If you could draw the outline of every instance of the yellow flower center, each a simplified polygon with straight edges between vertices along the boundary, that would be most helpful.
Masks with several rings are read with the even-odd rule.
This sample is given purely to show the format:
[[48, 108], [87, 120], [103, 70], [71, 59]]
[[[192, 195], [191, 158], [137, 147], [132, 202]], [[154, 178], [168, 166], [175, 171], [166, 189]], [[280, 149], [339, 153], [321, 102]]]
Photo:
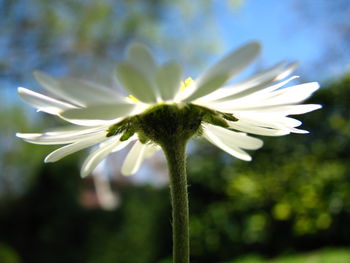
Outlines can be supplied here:
[[137, 103], [138, 103], [141, 101], [134, 96], [130, 94], [128, 97], [128, 98]]
[[[180, 86], [180, 93], [184, 92], [189, 86], [193, 84], [194, 80], [190, 77], [189, 77], [183, 81], [181, 81]], [[140, 103], [141, 101], [133, 95], [131, 93], [127, 98], [136, 103]]]
[[182, 92], [194, 82], [192, 78], [190, 77], [189, 76], [186, 80], [181, 82], [180, 87], [180, 91]]

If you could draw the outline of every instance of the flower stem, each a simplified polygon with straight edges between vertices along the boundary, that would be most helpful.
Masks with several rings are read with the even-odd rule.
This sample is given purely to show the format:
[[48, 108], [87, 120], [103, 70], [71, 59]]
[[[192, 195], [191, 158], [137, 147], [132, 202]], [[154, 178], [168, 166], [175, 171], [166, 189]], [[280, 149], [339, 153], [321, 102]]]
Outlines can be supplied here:
[[173, 233], [173, 263], [189, 263], [189, 218], [188, 195], [187, 186], [186, 163], [186, 158], [185, 154], [186, 148], [186, 140], [179, 139], [162, 145], [163, 150], [167, 160], [170, 178], [170, 184], [172, 208], [172, 215], [173, 223], [172, 221]]

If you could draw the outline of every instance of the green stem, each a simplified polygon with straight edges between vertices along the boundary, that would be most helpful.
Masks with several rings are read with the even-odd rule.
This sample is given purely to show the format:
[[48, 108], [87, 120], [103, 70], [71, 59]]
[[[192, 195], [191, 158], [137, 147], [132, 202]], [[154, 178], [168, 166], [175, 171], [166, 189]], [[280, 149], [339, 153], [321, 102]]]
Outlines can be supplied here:
[[173, 230], [173, 263], [189, 263], [189, 218], [188, 195], [187, 186], [186, 163], [186, 158], [185, 154], [186, 148], [186, 141], [178, 140], [169, 142], [162, 146], [164, 152], [167, 160], [170, 177], [170, 184], [172, 208], [172, 216], [173, 220], [172, 224]]

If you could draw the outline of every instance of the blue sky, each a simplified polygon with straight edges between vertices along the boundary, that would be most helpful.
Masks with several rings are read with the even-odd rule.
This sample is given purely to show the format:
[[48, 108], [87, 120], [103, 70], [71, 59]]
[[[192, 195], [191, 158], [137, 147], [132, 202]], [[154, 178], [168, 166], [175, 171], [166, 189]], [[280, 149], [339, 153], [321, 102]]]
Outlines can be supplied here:
[[[301, 62], [301, 69], [305, 70], [311, 78], [315, 77], [322, 78], [319, 80], [325, 80], [337, 74], [343, 73], [349, 66], [349, 54], [344, 50], [340, 50], [346, 58], [335, 62], [331, 65], [321, 64], [316, 68], [314, 67], [327, 51], [328, 45], [327, 38], [329, 33], [336, 37], [342, 37], [332, 32], [332, 23], [340, 17], [347, 17], [343, 15], [350, 10], [350, 6], [346, 9], [337, 8], [337, 2], [345, 2], [343, 1], [334, 1], [333, 7], [336, 11], [332, 15], [328, 15], [328, 7], [324, 1], [305, 1], [305, 10], [298, 10], [297, 1], [290, 0], [284, 1], [279, 1], [267, 0], [261, 1], [245, 0], [237, 11], [233, 11], [229, 7], [229, 1], [216, 1], [215, 13], [221, 36], [220, 36], [225, 44], [225, 49], [229, 49], [233, 46], [237, 46], [244, 42], [252, 40], [259, 40], [263, 45], [263, 50], [261, 59], [263, 64], [270, 64], [284, 59], [293, 60], [297, 60]], [[349, 25], [350, 19], [344, 19], [336, 22], [339, 24]], [[334, 42], [342, 40], [334, 38]]]
[[216, 15], [218, 19], [224, 41], [229, 45], [237, 45], [241, 42], [248, 41], [254, 39], [261, 41], [264, 45], [263, 58], [269, 61], [277, 61], [283, 58], [292, 59], [296, 59], [311, 60], [317, 58], [319, 43], [317, 40], [317, 33], [313, 31], [311, 27], [307, 28], [303, 28], [296, 23], [298, 18], [293, 11], [292, 13], [288, 5], [288, 1], [270, 1], [246, 1], [240, 10], [235, 13], [231, 11], [227, 7], [227, 3], [217, 1]]

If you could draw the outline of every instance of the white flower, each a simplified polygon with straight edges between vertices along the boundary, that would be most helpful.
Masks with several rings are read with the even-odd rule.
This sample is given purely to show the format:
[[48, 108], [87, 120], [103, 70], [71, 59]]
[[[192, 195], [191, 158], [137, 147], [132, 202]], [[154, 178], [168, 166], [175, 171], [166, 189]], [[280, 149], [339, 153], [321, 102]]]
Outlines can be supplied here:
[[296, 76], [286, 78], [296, 68], [296, 63], [280, 63], [270, 68], [234, 85], [223, 87], [226, 82], [246, 68], [259, 54], [260, 44], [252, 42], [229, 54], [206, 71], [193, 82], [190, 78], [183, 82], [182, 68], [178, 63], [169, 62], [158, 66], [149, 51], [142, 45], [134, 44], [129, 47], [127, 59], [117, 65], [117, 78], [120, 84], [130, 95], [125, 97], [114, 90], [89, 82], [69, 78], [55, 79], [41, 72], [35, 72], [34, 76], [47, 92], [53, 94], [54, 98], [23, 88], [18, 89], [19, 96], [40, 111], [55, 115], [75, 125], [71, 128], [35, 134], [17, 133], [17, 136], [28, 142], [38, 144], [67, 144], [47, 155], [45, 162], [55, 162], [70, 154], [94, 145], [99, 145], [87, 158], [81, 167], [81, 175], [86, 177], [109, 153], [121, 150], [133, 141], [134, 143], [124, 162], [122, 169], [123, 174], [133, 174], [138, 170], [143, 160], [149, 157], [161, 147], [145, 141], [138, 132], [129, 131], [125, 128], [118, 130], [119, 123], [139, 114], [143, 113], [155, 106], [172, 105], [179, 107], [193, 106], [210, 113], [201, 121], [201, 135], [210, 142], [230, 154], [240, 159], [248, 161], [252, 159], [245, 150], [254, 150], [260, 148], [263, 144], [262, 140], [247, 135], [247, 133], [268, 136], [279, 136], [291, 133], [308, 133], [297, 128], [302, 122], [286, 116], [306, 113], [321, 108], [318, 104], [299, 104], [319, 88], [318, 83], [314, 82], [287, 87], [283, 87]]

